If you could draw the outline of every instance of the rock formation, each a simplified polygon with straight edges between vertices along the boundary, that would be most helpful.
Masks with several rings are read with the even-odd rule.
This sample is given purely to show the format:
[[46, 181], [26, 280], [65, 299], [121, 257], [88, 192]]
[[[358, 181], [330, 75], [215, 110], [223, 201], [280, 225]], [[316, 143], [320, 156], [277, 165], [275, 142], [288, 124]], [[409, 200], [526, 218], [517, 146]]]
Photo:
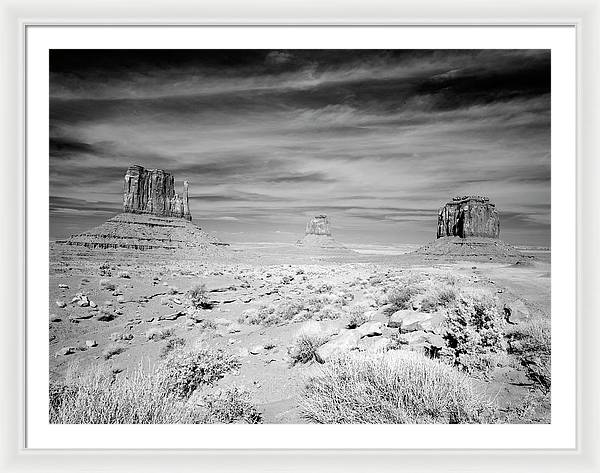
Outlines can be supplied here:
[[188, 220], [192, 220], [189, 208], [188, 189], [188, 182], [184, 181], [182, 198], [175, 191], [174, 178], [171, 173], [158, 169], [147, 169], [138, 165], [133, 165], [128, 168], [124, 179], [123, 212], [128, 213], [135, 213], [150, 214], [163, 217], [179, 217]]
[[448, 202], [438, 211], [438, 217], [437, 238], [452, 236], [456, 236], [462, 238], [474, 237], [495, 238], [499, 238], [500, 229], [499, 216], [494, 204], [489, 202], [489, 198], [478, 196], [464, 196], [462, 197], [454, 197], [452, 202]]
[[423, 256], [427, 259], [447, 259], [454, 260], [458, 259], [501, 262], [522, 260], [523, 256], [517, 249], [499, 239], [500, 229], [499, 213], [488, 197], [476, 196], [463, 196], [453, 198], [452, 202], [448, 202], [438, 211], [436, 240], [419, 248], [414, 254]]
[[306, 226], [305, 235], [302, 239], [297, 242], [298, 246], [313, 248], [336, 249], [345, 249], [345, 247], [339, 243], [332, 237], [330, 227], [330, 221], [327, 215], [322, 214], [314, 217], [309, 220]]
[[330, 222], [328, 216], [322, 214], [315, 217], [309, 220], [307, 224], [305, 234], [308, 235], [322, 235], [331, 236], [330, 226]]
[[135, 165], [128, 168], [124, 178], [123, 212], [111, 218], [101, 225], [86, 232], [71, 237], [58, 243], [95, 249], [166, 250], [186, 249], [185, 250], [199, 249], [205, 252], [211, 247], [224, 245], [218, 239], [202, 230], [192, 222], [188, 200], [188, 181], [184, 182], [182, 198], [174, 192], [174, 175], [162, 170], [148, 169]]

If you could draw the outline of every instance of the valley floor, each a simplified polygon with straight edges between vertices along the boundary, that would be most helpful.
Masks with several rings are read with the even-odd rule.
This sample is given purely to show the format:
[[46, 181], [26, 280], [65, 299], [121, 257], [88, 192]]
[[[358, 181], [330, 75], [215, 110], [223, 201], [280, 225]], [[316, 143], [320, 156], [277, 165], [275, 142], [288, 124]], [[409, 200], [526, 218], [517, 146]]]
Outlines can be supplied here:
[[[200, 255], [94, 250], [51, 243], [49, 286], [49, 353], [51, 382], [62, 382], [70, 369], [82, 370], [102, 364], [118, 378], [155, 365], [177, 346], [202, 345], [221, 349], [240, 359], [240, 366], [216, 381], [216, 387], [238, 386], [248, 391], [264, 423], [299, 423], [308, 421], [299, 407], [301, 394], [308, 379], [328, 365], [328, 357], [346, 350], [362, 354], [391, 349], [413, 350], [459, 358], [457, 353], [448, 353], [446, 317], [453, 310], [451, 304], [464, 296], [484, 294], [492, 299], [502, 319], [503, 337], [489, 367], [480, 370], [461, 363], [475, 387], [497, 402], [501, 422], [550, 422], [549, 385], [543, 395], [538, 380], [511, 341], [510, 332], [534, 320], [550, 320], [550, 255], [539, 254], [526, 264], [420, 261], [413, 256], [342, 252], [305, 254], [290, 246], [224, 248], [222, 255], [206, 259]], [[309, 331], [321, 333], [326, 341], [316, 359], [300, 362], [293, 351], [299, 335]], [[190, 289], [202, 287], [202, 304], [195, 303]], [[364, 324], [352, 329], [351, 317], [357, 317]], [[399, 303], [399, 291], [413, 288]]]

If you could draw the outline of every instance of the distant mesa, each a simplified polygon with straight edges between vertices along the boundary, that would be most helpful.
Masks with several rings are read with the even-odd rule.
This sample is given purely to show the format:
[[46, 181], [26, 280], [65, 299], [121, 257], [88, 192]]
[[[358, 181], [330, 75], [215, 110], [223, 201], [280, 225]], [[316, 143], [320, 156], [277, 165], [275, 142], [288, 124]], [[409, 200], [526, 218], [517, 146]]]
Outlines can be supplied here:
[[488, 197], [471, 195], [455, 197], [438, 211], [436, 240], [419, 248], [415, 253], [433, 259], [468, 259], [502, 262], [519, 260], [523, 257], [516, 248], [500, 240], [500, 215], [495, 205]]
[[188, 186], [188, 181], [184, 181], [182, 198], [175, 192], [174, 178], [171, 173], [158, 169], [147, 169], [138, 165], [133, 165], [128, 168], [124, 180], [123, 212], [130, 213], [150, 214], [165, 217], [178, 217], [191, 221], [192, 217], [189, 209]]
[[182, 197], [175, 193], [174, 178], [171, 173], [158, 169], [148, 169], [134, 164], [127, 169], [124, 179], [123, 204], [123, 213], [118, 214], [97, 227], [59, 242], [64, 244], [99, 249], [116, 248], [138, 250], [163, 250], [194, 249], [207, 250], [216, 246], [227, 245], [202, 230], [193, 223], [189, 207], [188, 182], [184, 180]]
[[334, 239], [331, 233], [330, 225], [330, 221], [327, 215], [321, 214], [310, 219], [307, 224], [304, 237], [297, 241], [297, 245], [302, 247], [313, 248], [336, 249], [345, 249], [345, 247]]

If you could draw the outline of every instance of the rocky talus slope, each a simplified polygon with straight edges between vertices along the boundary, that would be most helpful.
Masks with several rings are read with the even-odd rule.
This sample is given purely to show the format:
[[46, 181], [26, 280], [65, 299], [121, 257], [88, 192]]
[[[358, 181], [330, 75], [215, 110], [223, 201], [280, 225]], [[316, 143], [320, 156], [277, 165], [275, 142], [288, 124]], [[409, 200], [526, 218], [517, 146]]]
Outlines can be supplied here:
[[122, 248], [140, 250], [161, 249], [170, 250], [188, 248], [200, 249], [223, 245], [217, 238], [201, 230], [198, 226], [184, 219], [163, 217], [143, 214], [122, 213], [111, 218], [101, 225], [86, 232], [73, 236], [61, 243], [98, 249], [117, 248]]

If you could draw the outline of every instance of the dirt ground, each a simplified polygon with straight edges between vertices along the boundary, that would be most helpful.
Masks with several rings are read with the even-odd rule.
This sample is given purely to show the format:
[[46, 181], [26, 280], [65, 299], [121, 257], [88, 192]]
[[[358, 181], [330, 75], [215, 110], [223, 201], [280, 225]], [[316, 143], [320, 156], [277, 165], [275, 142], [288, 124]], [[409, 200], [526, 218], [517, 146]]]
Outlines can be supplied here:
[[[342, 316], [323, 321], [333, 333], [345, 331], [345, 312], [355, 305], [365, 305], [374, 311], [373, 320], [383, 322], [382, 335], [360, 339], [358, 350], [365, 350], [380, 337], [392, 337], [394, 329], [387, 327], [387, 317], [381, 310], [381, 285], [409, 274], [418, 274], [427, 281], [437, 275], [451, 274], [472, 287], [480, 287], [492, 292], [503, 301], [522, 300], [533, 317], [550, 317], [550, 268], [549, 253], [539, 253], [526, 264], [471, 262], [427, 262], [405, 255], [360, 254], [351, 252], [324, 252], [308, 254], [291, 245], [230, 247], [219, 257], [208, 260], [200, 255], [102, 250], [51, 244], [49, 286], [49, 354], [51, 379], [63, 377], [75, 361], [80, 369], [98, 363], [106, 364], [121, 377], [141, 366], [148, 368], [160, 360], [161, 352], [171, 339], [182, 339], [190, 346], [200, 339], [209, 345], [223, 348], [239, 356], [242, 361], [242, 368], [218, 382], [224, 386], [234, 384], [249, 389], [266, 423], [303, 423], [296, 406], [305, 378], [320, 368], [319, 363], [291, 364], [288, 348], [305, 321], [292, 319], [282, 324], [266, 325], [245, 323], [243, 314], [252, 309], [275, 306], [292, 301], [307, 301], [313, 295], [325, 292], [338, 302]], [[500, 369], [489, 379], [477, 381], [504, 405], [525, 395], [530, 386], [521, 371]], [[197, 283], [205, 284], [211, 308], [197, 310], [192, 317], [186, 293]], [[162, 331], [169, 334], [165, 339], [149, 339], [150, 334]], [[110, 357], [106, 350], [117, 345], [123, 349]]]

